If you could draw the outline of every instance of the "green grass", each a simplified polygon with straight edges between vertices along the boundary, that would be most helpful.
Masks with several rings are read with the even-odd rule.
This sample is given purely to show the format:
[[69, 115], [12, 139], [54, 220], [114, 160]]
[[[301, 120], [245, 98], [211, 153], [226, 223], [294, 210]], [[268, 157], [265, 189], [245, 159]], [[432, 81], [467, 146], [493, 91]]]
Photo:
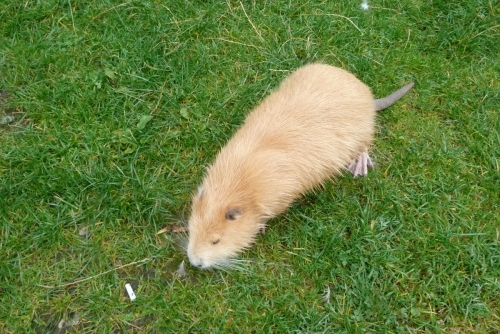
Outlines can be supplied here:
[[[499, 7], [495, 1], [371, 1], [372, 9], [362, 12], [357, 1], [93, 1], [6, 1], [0, 12], [0, 322], [0, 333], [59, 333], [58, 324], [63, 318], [71, 331], [81, 333], [119, 333], [123, 332], [260, 333], [495, 333], [500, 331], [500, 134], [500, 44]], [[372, 153], [377, 167], [365, 179], [340, 176], [320, 190], [299, 200], [286, 213], [271, 221], [266, 234], [242, 258], [250, 260], [244, 272], [199, 271], [188, 266], [186, 278], [178, 278], [174, 272], [184, 257], [175, 233], [156, 234], [161, 228], [189, 217], [189, 196], [200, 181], [205, 167], [244, 119], [245, 115], [292, 70], [312, 61], [322, 61], [352, 71], [381, 97], [410, 80], [416, 80], [415, 90], [379, 117], [378, 133]], [[137, 300], [130, 302], [123, 288], [128, 281], [136, 288]], [[331, 293], [329, 303], [321, 301], [328, 287]]]

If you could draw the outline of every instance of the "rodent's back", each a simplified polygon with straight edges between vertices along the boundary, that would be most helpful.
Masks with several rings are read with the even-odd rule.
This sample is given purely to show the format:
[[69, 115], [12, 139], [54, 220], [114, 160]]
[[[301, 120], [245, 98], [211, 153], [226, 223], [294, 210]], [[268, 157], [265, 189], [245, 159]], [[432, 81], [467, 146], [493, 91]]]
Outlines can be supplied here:
[[243, 125], [221, 151], [213, 167], [209, 169], [207, 178], [215, 179], [214, 184], [224, 184], [224, 180], [235, 180], [244, 175], [251, 175], [246, 186], [259, 193], [263, 204], [268, 212], [274, 215], [283, 211], [297, 196], [317, 186], [330, 176], [343, 170], [349, 162], [370, 145], [373, 136], [375, 120], [375, 109], [373, 97], [368, 87], [351, 74], [341, 69], [326, 65], [315, 64], [302, 67], [282, 82], [278, 90], [269, 95], [258, 107], [249, 114]]

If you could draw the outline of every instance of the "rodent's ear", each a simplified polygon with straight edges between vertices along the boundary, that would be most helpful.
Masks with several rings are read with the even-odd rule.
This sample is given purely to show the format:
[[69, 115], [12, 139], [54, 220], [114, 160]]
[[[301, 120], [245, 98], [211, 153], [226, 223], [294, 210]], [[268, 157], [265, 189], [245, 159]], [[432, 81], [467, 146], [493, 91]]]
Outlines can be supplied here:
[[237, 219], [241, 216], [242, 212], [240, 209], [234, 209], [234, 208], [228, 210], [225, 215], [225, 219], [228, 220], [233, 221]]

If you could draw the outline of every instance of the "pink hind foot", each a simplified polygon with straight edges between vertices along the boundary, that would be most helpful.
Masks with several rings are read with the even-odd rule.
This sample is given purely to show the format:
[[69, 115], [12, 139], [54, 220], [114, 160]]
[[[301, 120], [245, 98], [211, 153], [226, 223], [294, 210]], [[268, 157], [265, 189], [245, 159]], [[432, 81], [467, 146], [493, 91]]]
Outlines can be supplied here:
[[368, 172], [368, 167], [373, 168], [373, 163], [369, 155], [368, 156], [368, 152], [364, 151], [348, 166], [348, 169], [353, 175], [355, 177], [358, 175], [366, 176]]

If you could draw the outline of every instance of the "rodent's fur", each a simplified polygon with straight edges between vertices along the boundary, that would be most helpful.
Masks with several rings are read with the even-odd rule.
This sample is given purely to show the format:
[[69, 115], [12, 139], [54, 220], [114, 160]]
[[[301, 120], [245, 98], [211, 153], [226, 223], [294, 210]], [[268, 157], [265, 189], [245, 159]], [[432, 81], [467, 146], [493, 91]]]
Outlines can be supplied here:
[[376, 110], [387, 107], [398, 99], [411, 88], [412, 83], [387, 98], [375, 101], [369, 88], [349, 72], [332, 66], [321, 64], [312, 64], [301, 67], [283, 81], [279, 88], [264, 99], [247, 117], [243, 125], [220, 151], [214, 162], [208, 169], [205, 177], [197, 193], [193, 195], [191, 216], [189, 220], [189, 238], [187, 252], [192, 265], [201, 268], [230, 266], [236, 255], [253, 243], [255, 237], [269, 219], [285, 211], [292, 202], [304, 193], [317, 187], [334, 175], [343, 172], [349, 163], [368, 150], [374, 134]]

